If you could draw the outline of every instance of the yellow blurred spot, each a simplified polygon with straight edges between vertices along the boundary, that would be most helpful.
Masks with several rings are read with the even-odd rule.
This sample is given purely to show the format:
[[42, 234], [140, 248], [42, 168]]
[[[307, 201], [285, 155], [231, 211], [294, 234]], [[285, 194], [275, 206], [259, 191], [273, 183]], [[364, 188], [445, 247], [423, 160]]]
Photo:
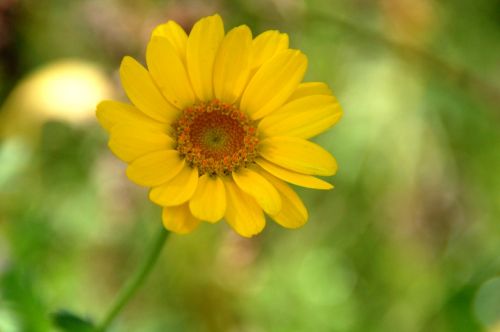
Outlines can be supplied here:
[[77, 124], [83, 123], [94, 119], [96, 105], [100, 100], [110, 98], [112, 94], [112, 86], [102, 69], [94, 64], [80, 60], [61, 60], [49, 64], [35, 71], [22, 80], [11, 93], [2, 107], [0, 122], [2, 136], [18, 136], [31, 137], [36, 136], [41, 125], [48, 120], [55, 120]]
[[490, 329], [489, 328], [488, 332], [500, 332], [500, 322], [499, 322]]

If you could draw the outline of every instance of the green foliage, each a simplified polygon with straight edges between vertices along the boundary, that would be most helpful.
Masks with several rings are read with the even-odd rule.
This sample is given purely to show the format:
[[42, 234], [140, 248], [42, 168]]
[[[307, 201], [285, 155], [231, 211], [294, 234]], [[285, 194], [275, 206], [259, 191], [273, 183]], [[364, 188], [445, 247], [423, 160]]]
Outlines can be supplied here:
[[17, 269], [13, 269], [4, 273], [1, 279], [2, 299], [2, 304], [15, 313], [15, 319], [19, 322], [18, 331], [24, 331], [43, 332], [50, 331], [50, 322], [48, 318], [48, 310], [36, 287], [36, 281], [28, 274], [26, 270]]
[[96, 331], [93, 325], [90, 321], [77, 316], [70, 312], [63, 310], [53, 314], [53, 321], [54, 325], [58, 327], [61, 331], [74, 332], [94, 332]]

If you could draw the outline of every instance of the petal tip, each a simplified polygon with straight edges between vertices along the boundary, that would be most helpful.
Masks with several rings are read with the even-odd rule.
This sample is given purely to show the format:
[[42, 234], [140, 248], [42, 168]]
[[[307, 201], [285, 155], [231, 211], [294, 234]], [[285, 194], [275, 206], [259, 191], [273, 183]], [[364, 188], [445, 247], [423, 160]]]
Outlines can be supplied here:
[[127, 55], [123, 57], [121, 62], [121, 66], [119, 67], [124, 67], [122, 66], [126, 65], [137, 62], [134, 58], [128, 55]]

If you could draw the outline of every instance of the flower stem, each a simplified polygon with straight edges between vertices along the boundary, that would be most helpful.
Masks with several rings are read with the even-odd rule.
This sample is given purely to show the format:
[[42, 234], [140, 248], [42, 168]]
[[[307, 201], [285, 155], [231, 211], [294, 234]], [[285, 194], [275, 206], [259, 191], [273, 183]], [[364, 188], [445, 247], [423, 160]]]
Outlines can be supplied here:
[[165, 228], [161, 227], [161, 228], [153, 242], [145, 260], [136, 272], [121, 290], [114, 303], [102, 321], [98, 326], [97, 332], [105, 332], [113, 320], [120, 312], [132, 297], [144, 281], [147, 276], [154, 266], [165, 243], [169, 233]]

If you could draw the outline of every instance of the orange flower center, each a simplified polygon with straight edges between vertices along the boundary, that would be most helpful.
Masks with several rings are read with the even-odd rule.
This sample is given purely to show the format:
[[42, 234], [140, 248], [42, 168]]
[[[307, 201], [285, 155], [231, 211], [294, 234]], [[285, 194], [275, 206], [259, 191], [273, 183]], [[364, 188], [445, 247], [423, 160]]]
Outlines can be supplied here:
[[177, 144], [177, 149], [191, 167], [197, 167], [201, 175], [207, 173], [211, 175], [227, 175], [241, 167], [245, 167], [252, 163], [257, 155], [256, 148], [258, 141], [256, 133], [256, 128], [250, 119], [233, 105], [225, 104], [217, 100], [209, 102], [201, 102], [185, 109], [182, 114], [173, 125]]

